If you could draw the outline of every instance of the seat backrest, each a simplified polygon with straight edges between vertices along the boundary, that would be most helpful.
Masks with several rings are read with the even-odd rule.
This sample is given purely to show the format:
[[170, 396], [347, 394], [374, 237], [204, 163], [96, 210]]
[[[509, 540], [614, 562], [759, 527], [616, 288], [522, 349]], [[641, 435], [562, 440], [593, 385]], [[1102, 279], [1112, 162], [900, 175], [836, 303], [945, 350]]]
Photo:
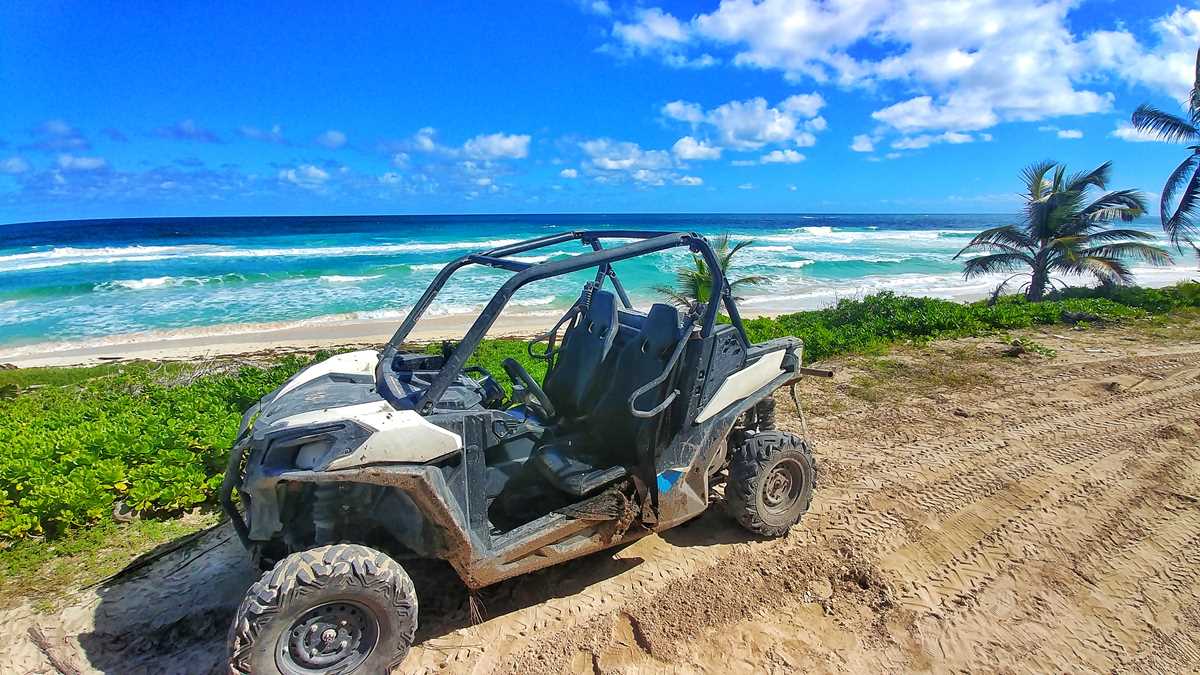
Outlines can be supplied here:
[[[613, 463], [631, 466], [637, 463], [640, 447], [653, 440], [648, 432], [657, 427], [661, 418], [639, 418], [632, 415], [629, 408], [629, 398], [637, 390], [661, 374], [681, 336], [680, 315], [675, 307], [663, 304], [654, 304], [650, 309], [639, 332], [612, 353], [603, 368], [602, 379], [607, 383], [598, 397], [588, 417], [588, 427], [598, 442], [593, 444], [613, 453]], [[661, 386], [642, 395], [637, 403], [639, 408], [648, 409], [662, 401], [672, 383], [669, 377]]]
[[586, 412], [585, 401], [597, 371], [610, 350], [617, 331], [617, 309], [615, 297], [611, 292], [599, 290], [593, 292], [587, 309], [564, 331], [563, 340], [557, 351], [554, 366], [547, 374], [542, 387], [559, 415], [564, 418], [578, 417]]

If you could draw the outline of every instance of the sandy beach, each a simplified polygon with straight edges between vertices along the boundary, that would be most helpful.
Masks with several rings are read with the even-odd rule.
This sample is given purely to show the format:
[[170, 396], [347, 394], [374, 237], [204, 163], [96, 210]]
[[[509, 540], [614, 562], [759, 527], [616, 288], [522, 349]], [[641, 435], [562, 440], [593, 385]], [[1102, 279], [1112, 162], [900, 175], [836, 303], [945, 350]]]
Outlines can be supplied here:
[[[387, 342], [402, 321], [393, 319], [335, 321], [327, 320], [286, 324], [254, 324], [132, 334], [102, 340], [50, 342], [0, 350], [0, 362], [22, 367], [84, 365], [121, 360], [189, 360], [270, 350], [303, 350], [362, 345], [375, 346]], [[463, 314], [427, 317], [418, 324], [411, 337], [412, 342], [460, 339], [475, 317]], [[503, 315], [489, 332], [489, 337], [530, 336], [549, 329], [558, 318], [558, 313]]]

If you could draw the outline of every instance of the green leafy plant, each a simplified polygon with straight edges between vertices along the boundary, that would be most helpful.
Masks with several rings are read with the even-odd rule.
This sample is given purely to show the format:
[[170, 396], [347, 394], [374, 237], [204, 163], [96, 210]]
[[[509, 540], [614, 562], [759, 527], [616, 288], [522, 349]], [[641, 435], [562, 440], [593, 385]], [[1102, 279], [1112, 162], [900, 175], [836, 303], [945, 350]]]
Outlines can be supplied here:
[[[675, 287], [657, 286], [655, 290], [666, 297], [674, 304], [681, 307], [690, 308], [709, 302], [713, 278], [709, 265], [701, 255], [693, 254], [690, 266], [683, 267], [676, 272], [677, 279]], [[753, 275], [736, 278], [731, 277], [732, 262], [735, 256], [746, 247], [752, 245], [753, 241], [743, 241], [731, 243], [729, 233], [714, 239], [713, 249], [722, 272], [732, 293], [741, 288], [761, 284], [768, 279], [764, 276]]]
[[1115, 220], [1129, 222], [1145, 212], [1145, 200], [1140, 192], [1133, 190], [1107, 192], [1090, 201], [1091, 188], [1105, 190], [1110, 176], [1112, 164], [1107, 162], [1091, 171], [1068, 175], [1065, 164], [1045, 161], [1028, 166], [1022, 174], [1025, 185], [1025, 217], [1021, 224], [995, 227], [979, 233], [955, 257], [970, 253], [980, 255], [964, 260], [964, 276], [968, 279], [991, 273], [1019, 271], [1000, 284], [993, 295], [996, 299], [1013, 279], [1026, 276], [1030, 280], [1023, 286], [1027, 300], [1042, 300], [1057, 275], [1088, 275], [1106, 285], [1131, 284], [1133, 276], [1127, 260], [1138, 259], [1157, 265], [1167, 265], [1171, 259], [1166, 250], [1144, 242], [1153, 236], [1139, 230], [1107, 227]]

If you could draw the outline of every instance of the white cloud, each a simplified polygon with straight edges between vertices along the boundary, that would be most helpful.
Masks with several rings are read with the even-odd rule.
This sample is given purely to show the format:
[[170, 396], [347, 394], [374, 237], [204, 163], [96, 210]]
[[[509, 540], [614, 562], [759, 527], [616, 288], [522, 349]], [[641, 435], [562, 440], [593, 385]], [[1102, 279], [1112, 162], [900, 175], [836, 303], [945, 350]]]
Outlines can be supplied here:
[[854, 136], [850, 149], [856, 152], [870, 153], [874, 151], [874, 139], [866, 134], [861, 134]]
[[644, 186], [661, 186], [680, 177], [674, 171], [675, 165], [670, 152], [663, 150], [644, 150], [637, 143], [601, 138], [583, 141], [578, 145], [588, 158], [585, 168], [597, 181], [612, 183], [627, 179]]
[[279, 170], [278, 177], [280, 181], [288, 183], [307, 189], [316, 190], [322, 187], [330, 179], [330, 173], [312, 164], [304, 164], [294, 168]]
[[821, 94], [815, 92], [808, 94], [799, 94], [788, 97], [781, 102], [778, 107], [782, 110], [795, 114], [803, 118], [812, 118], [816, 116], [820, 110], [826, 103]]
[[391, 159], [391, 163], [394, 167], [401, 168], [405, 168], [409, 165], [410, 157], [406, 152], [397, 152], [392, 155]]
[[431, 127], [425, 127], [418, 130], [412, 139], [415, 149], [424, 152], [438, 152], [441, 148], [435, 140], [436, 130]]
[[673, 145], [672, 150], [676, 157], [682, 160], [708, 160], [719, 159], [721, 155], [721, 148], [715, 147], [708, 144], [704, 141], [699, 141], [690, 136], [684, 136]]
[[660, 8], [638, 9], [635, 23], [615, 22], [612, 30], [613, 35], [627, 45], [635, 49], [650, 51], [674, 43], [682, 43], [688, 40], [687, 31], [682, 23], [672, 15], [664, 13]]
[[281, 125], [275, 123], [269, 130], [265, 130], [252, 126], [243, 126], [239, 128], [239, 134], [245, 138], [260, 141], [277, 144], [285, 144], [286, 140], [282, 131]]
[[481, 187], [487, 187], [493, 185], [493, 180], [488, 177], [482, 177], [474, 180], [475, 184]]
[[1162, 91], [1182, 101], [1187, 98], [1194, 80], [1196, 47], [1200, 40], [1200, 10], [1177, 7], [1173, 12], [1158, 19], [1150, 26], [1158, 44], [1153, 46], [1140, 44], [1132, 34], [1124, 30], [1094, 32], [1086, 39], [1085, 46], [1098, 65], [1111, 70], [1127, 81]]
[[337, 149], [346, 145], [347, 141], [347, 137], [344, 132], [334, 129], [330, 129], [317, 136], [316, 141], [317, 144], [329, 149]]
[[388, 185], [392, 185], [400, 183], [402, 179], [401, 175], [395, 172], [386, 172], [378, 178], [379, 182]]
[[706, 52], [692, 58], [686, 55], [686, 45], [690, 39], [687, 25], [658, 8], [637, 9], [632, 23], [616, 21], [611, 31], [616, 44], [606, 45], [602, 50], [625, 55], [655, 55], [662, 59], [664, 64], [674, 68], [705, 68], [716, 64], [717, 60]]
[[760, 0], [723, 0], [716, 9], [682, 20], [655, 7], [640, 10], [637, 22], [613, 31], [630, 53], [668, 55], [682, 61], [704, 49], [728, 49], [737, 66], [781, 71], [789, 81], [831, 82], [846, 88], [880, 89], [886, 84], [914, 94], [877, 111], [874, 118], [904, 133], [984, 130], [1004, 121], [1025, 121], [1109, 111], [1113, 103], [1109, 79], [1113, 76], [1183, 97], [1193, 80], [1196, 43], [1200, 43], [1200, 9], [1178, 8], [1151, 23], [1152, 39], [1141, 41], [1122, 26], [1110, 31], [1073, 32], [1073, 12], [1083, 13], [1080, 0]]
[[797, 186], [793, 184], [788, 184], [787, 187], [788, 191], [794, 192], [798, 190]]
[[590, 157], [592, 166], [603, 171], [623, 171], [641, 169], [651, 169], [656, 170], [669, 168], [673, 165], [670, 156], [665, 150], [644, 150], [636, 143], [615, 141], [605, 138], [586, 141], [580, 144], [581, 149]]
[[1061, 139], [1078, 139], [1083, 138], [1084, 134], [1081, 130], [1073, 129], [1061, 129], [1056, 132], [1057, 137]]
[[770, 144], [793, 144], [800, 147], [808, 147], [816, 144], [816, 137], [807, 127], [815, 131], [823, 130], [827, 126], [824, 118], [814, 117], [826, 103], [819, 93], [794, 95], [786, 98], [776, 106], [769, 106], [765, 98], [757, 97], [742, 101], [729, 101], [705, 112], [699, 104], [685, 101], [675, 101], [667, 104], [661, 112], [668, 118], [711, 127], [721, 146], [739, 151], [756, 150]]
[[1151, 134], [1137, 129], [1127, 122], [1120, 122], [1114, 130], [1108, 135], [1129, 142], [1162, 142], [1158, 138]]
[[578, 171], [573, 168], [563, 168], [559, 173], [560, 177], [568, 179], [574, 179], [578, 177]]
[[673, 181], [676, 185], [689, 186], [699, 186], [703, 184], [703, 179], [695, 176], [685, 175], [677, 178]]
[[744, 159], [739, 160], [733, 160], [729, 163], [733, 166], [741, 167], [748, 166], [754, 166], [758, 164], [758, 162], [754, 160]]
[[13, 156], [0, 161], [0, 174], [5, 174], [14, 175], [28, 172], [31, 168], [28, 162], [24, 159], [18, 156]]
[[677, 100], [667, 103], [662, 110], [663, 114], [669, 118], [694, 124], [703, 121], [704, 117], [703, 108], [697, 103]]
[[975, 136], [970, 134], [952, 131], [948, 131], [941, 134], [923, 134], [912, 136], [904, 136], [891, 143], [891, 148], [904, 150], [923, 149], [935, 144], [945, 143], [950, 144], [961, 144], [974, 142], [977, 140], [990, 141], [992, 137], [988, 134], [982, 134]]
[[105, 168], [108, 164], [103, 158], [97, 157], [90, 157], [76, 156], [69, 154], [60, 154], [57, 159], [57, 163], [59, 168], [66, 171], [91, 171]]
[[752, 190], [756, 187], [751, 183], [738, 184], [737, 188], [743, 190]]
[[526, 135], [495, 133], [486, 135], [480, 135], [468, 140], [462, 148], [466, 155], [478, 159], [519, 159], [527, 156], [531, 137]]
[[599, 16], [608, 16], [612, 14], [612, 8], [606, 0], [581, 0], [580, 5], [583, 10]]
[[779, 163], [795, 164], [802, 162], [806, 159], [805, 155], [790, 149], [784, 150], [775, 150], [761, 157], [760, 162], [764, 164]]

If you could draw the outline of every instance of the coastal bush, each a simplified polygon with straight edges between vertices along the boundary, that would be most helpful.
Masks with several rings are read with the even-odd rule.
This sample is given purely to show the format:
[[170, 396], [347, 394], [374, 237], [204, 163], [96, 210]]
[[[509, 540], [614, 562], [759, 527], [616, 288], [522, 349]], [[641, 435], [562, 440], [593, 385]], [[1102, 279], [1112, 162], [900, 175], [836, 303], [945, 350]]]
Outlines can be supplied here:
[[[116, 503], [145, 517], [169, 515], [203, 504], [212, 504], [243, 410], [310, 362], [328, 357], [326, 352], [307, 358], [287, 355], [269, 367], [248, 367], [191, 378], [181, 365], [125, 364], [90, 368], [0, 370], [0, 384], [14, 391], [0, 399], [0, 538], [55, 537], [71, 529], [110, 519]], [[843, 353], [878, 351], [890, 343], [980, 334], [1061, 322], [1113, 322], [1185, 307], [1200, 307], [1200, 284], [1191, 283], [1168, 289], [1070, 289], [1049, 300], [1035, 303], [1008, 297], [993, 305], [881, 294], [841, 301], [826, 309], [748, 320], [744, 323], [753, 341], [795, 334], [805, 341], [808, 362]], [[507, 384], [500, 362], [514, 357], [538, 380], [545, 374], [545, 363], [528, 357], [524, 339], [494, 339], [483, 342], [472, 359]]]

